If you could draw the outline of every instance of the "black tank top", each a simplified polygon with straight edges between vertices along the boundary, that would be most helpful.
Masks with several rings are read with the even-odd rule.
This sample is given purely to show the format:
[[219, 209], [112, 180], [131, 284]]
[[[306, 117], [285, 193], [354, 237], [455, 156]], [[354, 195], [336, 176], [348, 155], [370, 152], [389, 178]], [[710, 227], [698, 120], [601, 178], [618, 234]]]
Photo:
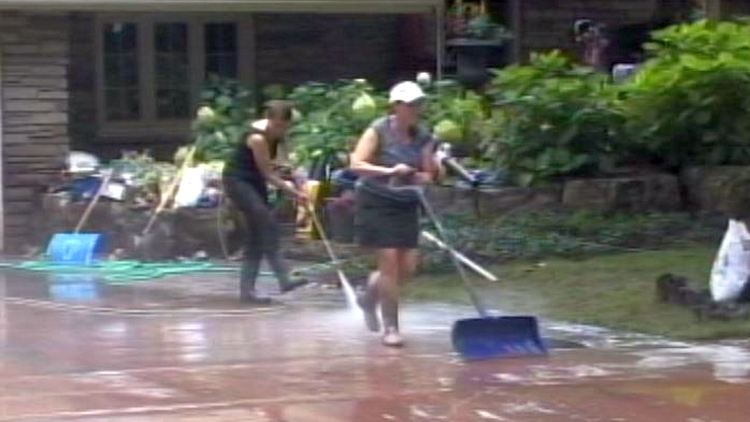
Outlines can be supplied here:
[[[268, 191], [265, 178], [256, 163], [253, 151], [247, 144], [246, 140], [250, 135], [259, 134], [266, 138], [265, 132], [252, 126], [242, 137], [232, 154], [226, 162], [223, 173], [224, 177], [231, 177], [243, 181], [252, 185], [262, 198], [266, 201], [268, 200]], [[270, 158], [275, 160], [278, 148], [278, 142], [273, 142], [269, 147]]]

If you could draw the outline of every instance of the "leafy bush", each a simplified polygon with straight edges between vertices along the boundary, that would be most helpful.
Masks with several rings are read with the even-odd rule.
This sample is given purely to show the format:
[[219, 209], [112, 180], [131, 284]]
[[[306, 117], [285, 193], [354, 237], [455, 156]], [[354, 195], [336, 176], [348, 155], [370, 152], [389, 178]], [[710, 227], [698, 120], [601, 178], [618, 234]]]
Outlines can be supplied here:
[[288, 99], [294, 102], [301, 115], [290, 131], [290, 139], [294, 145], [294, 159], [301, 164], [309, 164], [317, 158], [332, 156], [351, 150], [358, 137], [375, 118], [385, 112], [387, 100], [383, 94], [376, 92], [372, 85], [363, 80], [348, 81], [344, 80], [333, 84], [307, 83], [293, 89]]
[[476, 153], [481, 144], [482, 130], [486, 117], [485, 98], [474, 92], [465, 89], [453, 81], [440, 81], [427, 91], [428, 98], [423, 116], [426, 122], [440, 140], [448, 142], [470, 153]]
[[657, 160], [669, 166], [680, 166], [688, 164], [750, 164], [750, 52], [750, 25], [746, 22], [723, 22], [701, 21], [695, 23], [678, 25], [656, 32], [652, 43], [647, 44], [646, 48], [651, 57], [626, 90], [624, 106], [629, 123], [628, 127], [638, 147]]
[[249, 125], [255, 116], [255, 108], [251, 90], [232, 80], [212, 79], [204, 89], [201, 95], [201, 105], [192, 124], [193, 138], [196, 147], [195, 162], [207, 162], [217, 160], [225, 160], [246, 132]]
[[161, 162], [157, 161], [150, 155], [148, 151], [140, 152], [123, 152], [120, 158], [110, 161], [109, 165], [120, 174], [128, 175], [128, 177], [133, 184], [139, 188], [136, 197], [147, 202], [157, 201], [163, 190], [163, 188], [171, 182], [177, 173], [177, 169], [175, 165], [167, 162]]
[[604, 159], [617, 151], [617, 138], [622, 118], [613, 105], [616, 98], [616, 92], [607, 82], [607, 78], [591, 69], [575, 65], [558, 51], [533, 56], [529, 65], [515, 65], [496, 72], [489, 92], [497, 104], [490, 119], [485, 147], [487, 157], [517, 176], [519, 184], [528, 185], [561, 176], [591, 174], [597, 172]]

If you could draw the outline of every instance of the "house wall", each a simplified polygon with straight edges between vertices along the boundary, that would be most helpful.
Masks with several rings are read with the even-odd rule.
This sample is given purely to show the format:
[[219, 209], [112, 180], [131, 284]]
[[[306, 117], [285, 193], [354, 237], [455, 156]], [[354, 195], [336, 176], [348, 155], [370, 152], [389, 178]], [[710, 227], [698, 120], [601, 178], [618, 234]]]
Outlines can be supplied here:
[[576, 50], [572, 35], [572, 27], [575, 20], [584, 18], [593, 20], [613, 26], [644, 22], [650, 20], [657, 12], [658, 0], [523, 0], [521, 4], [521, 50], [522, 58], [526, 58], [532, 51], [542, 51], [554, 49], [560, 49], [572, 52]]
[[96, 98], [95, 84], [96, 78], [94, 65], [96, 58], [94, 43], [95, 17], [90, 13], [76, 13], [69, 16], [70, 30], [69, 34], [70, 44], [69, 101], [70, 110], [69, 117], [69, 132], [71, 140], [71, 147], [75, 149], [89, 150], [92, 146], [96, 145], [97, 127]]
[[723, 0], [721, 4], [721, 12], [723, 16], [750, 16], [750, 3], [746, 0]]
[[330, 81], [339, 78], [365, 78], [379, 82], [388, 82], [393, 76], [398, 67], [398, 15], [356, 15], [260, 14], [255, 17], [256, 29], [256, 57], [257, 80], [260, 86], [270, 83], [296, 84], [311, 80]]
[[[256, 14], [252, 16], [255, 35], [255, 80], [258, 87], [274, 83], [293, 85], [309, 81], [331, 81], [341, 78], [366, 78], [385, 85], [400, 77], [414, 77], [417, 68], [426, 65], [435, 54], [434, 18], [423, 17], [421, 30], [422, 46], [403, 43], [405, 15]], [[97, 133], [95, 77], [95, 15], [90, 13], [70, 15], [71, 70], [69, 79], [70, 91], [70, 136], [74, 148], [93, 152], [104, 158], [117, 157], [122, 149], [135, 149], [150, 148], [156, 157], [169, 158], [174, 150], [185, 141], [183, 137], [154, 133], [147, 136], [123, 136], [102, 138]], [[416, 50], [412, 56], [404, 48]]]
[[3, 172], [4, 230], [6, 250], [18, 250], [31, 234], [31, 217], [35, 208], [36, 193], [41, 189], [55, 176], [68, 149], [68, 83], [67, 79], [69, 22], [66, 14], [41, 14], [4, 12], [0, 16], [0, 52], [2, 56], [2, 88]]

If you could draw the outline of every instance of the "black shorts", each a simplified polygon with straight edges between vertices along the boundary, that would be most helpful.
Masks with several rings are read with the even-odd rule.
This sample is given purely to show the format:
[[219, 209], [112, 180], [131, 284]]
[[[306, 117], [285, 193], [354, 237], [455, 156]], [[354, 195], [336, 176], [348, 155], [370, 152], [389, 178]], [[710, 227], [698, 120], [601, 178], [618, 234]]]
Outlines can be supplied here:
[[418, 247], [419, 235], [419, 219], [420, 205], [418, 201], [399, 201], [375, 194], [365, 189], [357, 189], [356, 202], [355, 227], [357, 240], [360, 246], [379, 249], [391, 248], [402, 249], [414, 249]]

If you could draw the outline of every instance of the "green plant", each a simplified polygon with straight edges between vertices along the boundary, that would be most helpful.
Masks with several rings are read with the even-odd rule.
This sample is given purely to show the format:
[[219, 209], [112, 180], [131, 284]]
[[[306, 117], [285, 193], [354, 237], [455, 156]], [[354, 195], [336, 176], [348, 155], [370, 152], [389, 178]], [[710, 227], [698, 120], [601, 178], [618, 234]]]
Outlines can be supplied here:
[[120, 158], [110, 161], [109, 165], [119, 174], [126, 175], [134, 185], [139, 187], [139, 191], [137, 195], [147, 200], [154, 200], [160, 194], [162, 186], [172, 180], [178, 171], [174, 164], [167, 162], [160, 162], [155, 160], [147, 150], [142, 152], [124, 152]]
[[468, 20], [466, 27], [466, 35], [470, 38], [485, 40], [500, 41], [507, 41], [513, 37], [506, 27], [497, 23], [488, 15], [481, 15]]
[[437, 83], [426, 91], [428, 96], [423, 116], [426, 122], [439, 140], [449, 142], [470, 152], [478, 152], [483, 133], [482, 129], [486, 118], [485, 98], [474, 92], [465, 89], [454, 81], [446, 80]]
[[506, 27], [498, 23], [491, 15], [486, 12], [485, 5], [475, 4], [454, 4], [448, 11], [448, 23], [449, 35], [453, 37], [462, 37], [482, 40], [503, 42], [513, 37]]
[[484, 149], [487, 157], [514, 174], [521, 185], [528, 185], [549, 180], [555, 177], [596, 173], [605, 159], [617, 152], [619, 128], [623, 118], [615, 107], [616, 93], [604, 76], [591, 69], [575, 65], [558, 51], [544, 54], [534, 55], [529, 65], [517, 65], [496, 71], [489, 92], [496, 104], [486, 129]]
[[211, 78], [201, 93], [201, 104], [192, 123], [193, 140], [196, 147], [195, 162], [205, 162], [217, 160], [225, 160], [246, 132], [249, 124], [255, 116], [255, 107], [251, 90], [236, 81], [223, 79]]
[[631, 84], [626, 87], [627, 96], [624, 105], [629, 129], [638, 148], [672, 168], [692, 164], [750, 164], [750, 43], [750, 25], [746, 22], [724, 22], [700, 21], [694, 23], [678, 25], [656, 32], [653, 36], [653, 42], [646, 45], [650, 58]]
[[290, 139], [294, 146], [294, 160], [300, 164], [309, 164], [320, 157], [331, 157], [350, 150], [358, 137], [373, 120], [385, 111], [387, 101], [381, 93], [376, 92], [373, 86], [366, 81], [361, 79], [353, 81], [344, 80], [331, 84], [309, 83], [296, 87], [287, 98], [294, 102], [301, 115], [290, 131]]

